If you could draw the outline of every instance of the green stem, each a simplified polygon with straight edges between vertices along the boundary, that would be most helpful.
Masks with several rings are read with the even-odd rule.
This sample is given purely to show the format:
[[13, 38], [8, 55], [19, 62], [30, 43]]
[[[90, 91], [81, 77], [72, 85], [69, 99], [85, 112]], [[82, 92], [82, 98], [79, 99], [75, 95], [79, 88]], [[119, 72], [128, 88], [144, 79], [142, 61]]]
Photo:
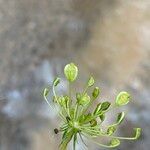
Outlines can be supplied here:
[[91, 139], [93, 138], [87, 137], [90, 138], [91, 141], [96, 144], [102, 147], [107, 148], [113, 148], [119, 146], [117, 145], [107, 145], [99, 143], [93, 140]]
[[69, 92], [70, 104], [72, 104], [72, 100], [71, 93], [71, 84], [70, 81], [68, 85], [69, 87]]
[[74, 119], [77, 120], [78, 116], [78, 106], [80, 106], [76, 103], [74, 114]]
[[89, 87], [87, 86], [86, 86], [83, 92], [83, 95], [86, 93]]
[[[50, 108], [54, 110], [54, 109], [49, 102], [46, 96], [44, 96], [44, 98], [46, 102], [49, 106]], [[65, 122], [65, 116], [64, 118], [63, 114], [59, 113], [59, 115]]]
[[74, 133], [73, 142], [73, 150], [77, 149], [76, 148], [77, 137], [77, 133]]
[[53, 84], [52, 88], [55, 99], [58, 104], [59, 104], [56, 94], [54, 85]]
[[72, 130], [70, 130], [68, 136], [65, 137], [65, 138], [60, 145], [59, 149], [62, 150], [66, 150], [67, 148], [68, 143], [70, 142], [74, 134], [74, 131]]
[[[54, 85], [52, 86], [52, 89], [54, 96], [55, 97], [56, 101], [59, 104], [59, 102], [56, 94]], [[65, 122], [66, 119], [65, 116], [61, 112], [59, 112], [59, 115]], [[48, 102], [49, 103], [48, 100], [46, 99], [46, 102]], [[49, 104], [50, 105], [50, 104]]]
[[47, 103], [51, 109], [53, 109], [51, 105], [47, 99], [47, 97], [45, 95], [44, 98]]
[[124, 137], [112, 136], [113, 135], [109, 136], [111, 135], [101, 134], [101, 136], [112, 138], [114, 138], [124, 140], [135, 140], [137, 138], [135, 137]]
[[86, 143], [84, 141], [80, 132], [79, 131], [79, 135], [81, 140], [86, 147], [87, 147]]

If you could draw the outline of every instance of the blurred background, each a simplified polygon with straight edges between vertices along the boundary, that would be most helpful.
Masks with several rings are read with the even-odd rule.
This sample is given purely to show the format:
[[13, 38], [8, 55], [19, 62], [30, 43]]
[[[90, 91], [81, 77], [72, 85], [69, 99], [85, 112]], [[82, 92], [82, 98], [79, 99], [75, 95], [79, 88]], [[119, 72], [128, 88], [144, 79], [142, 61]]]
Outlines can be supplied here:
[[[57, 149], [60, 141], [60, 135], [54, 135], [53, 129], [58, 126], [59, 120], [56, 113], [49, 108], [41, 96], [41, 92], [44, 87], [51, 84], [54, 77], [59, 75], [62, 80], [61, 85], [58, 90], [59, 93], [65, 93], [67, 89], [67, 85], [63, 73], [63, 68], [65, 64], [72, 62], [76, 63], [79, 68], [79, 77], [74, 86], [77, 91], [82, 88], [90, 75], [94, 76], [96, 80], [96, 85], [101, 88], [101, 100], [105, 100], [114, 101], [116, 95], [122, 90], [128, 91], [132, 96], [132, 100], [129, 105], [122, 108], [118, 111], [124, 110], [127, 114], [125, 122], [120, 128], [119, 135], [131, 135], [133, 127], [141, 127], [143, 130], [141, 138], [137, 141], [123, 141], [121, 145], [115, 150], [148, 150], [150, 146], [150, 53], [150, 0], [0, 0], [0, 150], [50, 150]], [[93, 144], [89, 144], [88, 148], [78, 142], [78, 150], [104, 150]], [[112, 112], [109, 116], [108, 123], [116, 116]], [[72, 146], [67, 149], [71, 150]]]

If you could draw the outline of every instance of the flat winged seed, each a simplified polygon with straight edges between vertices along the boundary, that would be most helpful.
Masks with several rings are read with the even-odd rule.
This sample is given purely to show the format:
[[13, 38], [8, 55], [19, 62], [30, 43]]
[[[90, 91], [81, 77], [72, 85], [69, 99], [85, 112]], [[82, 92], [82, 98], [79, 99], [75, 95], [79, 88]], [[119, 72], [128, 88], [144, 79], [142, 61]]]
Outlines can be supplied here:
[[107, 133], [108, 135], [112, 135], [116, 130], [116, 126], [110, 126], [109, 128], [108, 126]]
[[76, 98], [78, 103], [79, 102], [82, 96], [80, 93], [76, 93]]
[[98, 114], [101, 108], [101, 103], [99, 103], [96, 108], [93, 114], [96, 115]]
[[78, 69], [74, 63], [69, 63], [71, 64], [67, 64], [64, 69], [64, 73], [66, 77], [69, 82], [73, 82], [77, 77], [78, 73]]
[[88, 87], [90, 87], [94, 85], [94, 81], [95, 82], [93, 77], [90, 77], [88, 81]]
[[117, 95], [116, 100], [116, 105], [119, 106], [125, 105], [129, 102], [130, 98], [130, 97], [129, 93], [122, 91], [124, 92], [121, 92]]
[[140, 137], [141, 133], [141, 128], [134, 128], [136, 134], [135, 135], [135, 139], [138, 139]]
[[120, 140], [115, 138], [113, 139], [112, 139], [110, 144], [111, 144], [112, 147], [116, 147], [120, 145]]
[[92, 93], [93, 98], [96, 99], [99, 95], [100, 91], [99, 87], [95, 87]]
[[46, 88], [43, 90], [43, 96], [46, 97], [48, 96], [49, 90], [50, 89]]
[[104, 111], [105, 111], [110, 107], [111, 103], [106, 101], [107, 102], [103, 102], [101, 105], [101, 109], [99, 110]]
[[93, 114], [96, 115], [100, 114], [100, 113], [105, 111], [108, 110], [109, 106], [110, 108], [111, 103], [106, 101], [107, 102], [100, 103], [98, 104]]
[[59, 79], [58, 77], [54, 79], [53, 84], [55, 86], [57, 86], [60, 82], [60, 77]]
[[125, 118], [125, 114], [126, 113], [122, 112], [118, 114], [117, 119], [117, 124], [120, 124], [123, 120]]
[[90, 121], [91, 127], [93, 127], [97, 125], [97, 121], [94, 119]]
[[90, 98], [87, 94], [87, 93], [83, 95], [82, 96], [81, 98], [78, 102], [78, 104], [83, 106], [88, 104], [90, 102]]

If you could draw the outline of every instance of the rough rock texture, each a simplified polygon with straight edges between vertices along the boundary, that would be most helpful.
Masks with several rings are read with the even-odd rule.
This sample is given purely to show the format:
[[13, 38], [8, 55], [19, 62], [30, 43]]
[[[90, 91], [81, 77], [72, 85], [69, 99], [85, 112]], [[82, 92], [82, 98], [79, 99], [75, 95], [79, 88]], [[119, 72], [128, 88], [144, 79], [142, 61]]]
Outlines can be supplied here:
[[[129, 106], [124, 108], [128, 112], [126, 121], [120, 130], [120, 134], [130, 134], [131, 129], [135, 126], [139, 126], [143, 128], [142, 138], [137, 142], [123, 142], [122, 146], [117, 150], [124, 150], [128, 149], [135, 150], [148, 150], [150, 146], [149, 142], [150, 138], [149, 126], [150, 122], [150, 80], [149, 82], [150, 71], [150, 1], [146, 0], [83, 0], [14, 0], [0, 0], [0, 150], [49, 150], [58, 147], [59, 136], [57, 137], [53, 135], [53, 128], [57, 126], [58, 120], [54, 111], [50, 110], [42, 99], [40, 92], [44, 86], [51, 83], [55, 75], [63, 76], [63, 65], [69, 62], [73, 61], [77, 63], [81, 72], [80, 81], [85, 81], [88, 76], [93, 73], [102, 89], [102, 98], [112, 100], [119, 91], [123, 89], [129, 91], [133, 96], [132, 100]], [[66, 82], [63, 77], [62, 86], [58, 89], [61, 93], [65, 92], [67, 88]], [[84, 85], [78, 83], [75, 85], [79, 88]], [[88, 149], [99, 149], [93, 145]], [[79, 145], [79, 149], [86, 149], [86, 148]]]

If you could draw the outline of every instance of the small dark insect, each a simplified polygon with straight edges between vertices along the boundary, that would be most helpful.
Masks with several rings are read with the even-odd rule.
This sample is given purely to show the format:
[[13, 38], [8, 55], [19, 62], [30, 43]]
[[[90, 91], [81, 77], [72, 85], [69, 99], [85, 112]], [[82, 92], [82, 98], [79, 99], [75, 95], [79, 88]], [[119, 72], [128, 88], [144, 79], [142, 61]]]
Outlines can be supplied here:
[[56, 133], [57, 135], [59, 131], [56, 127], [54, 130], [55, 135]]
[[71, 120], [69, 116], [67, 116], [66, 119], [68, 122]]

